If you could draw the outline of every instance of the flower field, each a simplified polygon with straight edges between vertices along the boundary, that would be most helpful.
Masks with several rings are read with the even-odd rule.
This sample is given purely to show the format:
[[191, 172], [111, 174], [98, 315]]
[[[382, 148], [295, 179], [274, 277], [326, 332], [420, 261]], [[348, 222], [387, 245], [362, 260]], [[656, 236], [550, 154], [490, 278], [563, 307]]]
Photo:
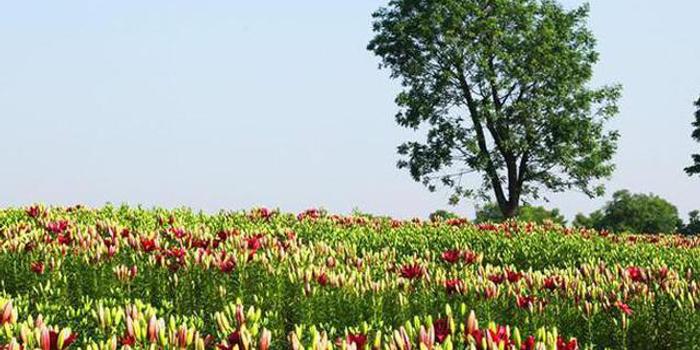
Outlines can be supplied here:
[[184, 209], [172, 210], [106, 206], [98, 209], [33, 206], [0, 210], [0, 349], [206, 349], [241, 349], [494, 349], [692, 349], [700, 345], [700, 299], [696, 271], [700, 271], [700, 240], [681, 236], [625, 235], [529, 223], [472, 224], [463, 219], [429, 221], [330, 215], [316, 209], [293, 215], [264, 209], [210, 215]]

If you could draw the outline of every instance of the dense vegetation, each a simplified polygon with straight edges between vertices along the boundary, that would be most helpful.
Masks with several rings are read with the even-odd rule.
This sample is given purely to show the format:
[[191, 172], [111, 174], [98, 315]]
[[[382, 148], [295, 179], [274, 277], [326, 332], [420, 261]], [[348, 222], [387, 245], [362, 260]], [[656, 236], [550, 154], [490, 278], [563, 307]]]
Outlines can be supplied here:
[[184, 209], [175, 210], [105, 207], [100, 209], [36, 207], [0, 210], [0, 325], [0, 347], [8, 349], [39, 348], [46, 350], [72, 348], [105, 349], [127, 348], [312, 349], [344, 348], [401, 349], [482, 349], [691, 348], [700, 341], [700, 313], [695, 312], [700, 296], [695, 273], [700, 267], [699, 240], [680, 236], [640, 235], [616, 235], [591, 230], [566, 228], [550, 223], [472, 224], [461, 218], [403, 221], [362, 216], [335, 216], [313, 209], [297, 215], [262, 209], [209, 215]]

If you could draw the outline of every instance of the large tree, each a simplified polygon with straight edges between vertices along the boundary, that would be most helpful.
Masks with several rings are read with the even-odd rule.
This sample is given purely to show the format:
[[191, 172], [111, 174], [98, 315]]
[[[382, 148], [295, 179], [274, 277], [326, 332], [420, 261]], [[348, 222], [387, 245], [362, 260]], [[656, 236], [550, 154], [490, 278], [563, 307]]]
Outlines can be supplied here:
[[[589, 9], [587, 5], [568, 11], [554, 1], [542, 0], [393, 0], [373, 14], [375, 36], [367, 47], [383, 60], [380, 66], [390, 69], [392, 78], [400, 79], [403, 89], [395, 99], [400, 109], [395, 118], [400, 126], [428, 132], [424, 142], [406, 142], [397, 149], [402, 157], [397, 166], [409, 169], [412, 177], [434, 191], [439, 184], [452, 189], [451, 203], [455, 203], [464, 197], [486, 198], [491, 192], [505, 217], [515, 216], [522, 199], [539, 197], [543, 189], [554, 192], [575, 188], [592, 197], [604, 192], [599, 180], [610, 176], [614, 168], [611, 159], [616, 149], [617, 132], [605, 130], [604, 123], [617, 112], [616, 102], [621, 90], [619, 86], [591, 88], [592, 67], [598, 60], [594, 37], [586, 25]], [[462, 177], [472, 173], [479, 176], [481, 185], [468, 186]]]
[[[700, 97], [695, 103], [695, 105], [698, 109], [695, 113], [695, 121], [691, 124], [696, 128], [692, 133], [692, 137], [698, 142], [700, 142]], [[700, 174], [700, 154], [693, 154], [692, 157], [693, 161], [693, 165], [690, 166], [684, 169], [688, 175]]]

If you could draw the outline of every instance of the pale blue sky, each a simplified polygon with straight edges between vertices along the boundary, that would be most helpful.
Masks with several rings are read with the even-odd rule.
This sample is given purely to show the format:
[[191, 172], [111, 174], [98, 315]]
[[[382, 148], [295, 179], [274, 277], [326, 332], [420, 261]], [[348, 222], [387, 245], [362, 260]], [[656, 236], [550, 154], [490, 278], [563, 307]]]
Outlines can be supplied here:
[[[37, 203], [101, 205], [105, 202], [173, 206], [183, 205], [210, 210], [221, 208], [238, 209], [261, 205], [295, 211], [318, 205], [343, 214], [358, 206], [362, 210], [402, 217], [425, 216], [434, 209], [446, 207], [448, 192], [430, 193], [395, 166], [395, 147], [413, 134], [395, 126], [393, 97], [399, 89], [385, 71], [377, 70], [377, 59], [364, 48], [371, 36], [370, 14], [385, 1], [86, 1], [0, 1], [0, 206]], [[687, 211], [700, 207], [700, 178], [690, 179], [681, 170], [700, 147], [690, 139], [693, 100], [700, 95], [700, 41], [697, 23], [700, 1], [593, 0], [590, 24], [598, 39], [602, 59], [596, 70], [595, 83], [619, 82], [625, 86], [619, 117], [611, 124], [622, 132], [615, 175], [608, 183], [608, 196], [593, 201], [580, 194], [552, 194], [550, 206], [559, 206], [568, 217], [598, 208], [615, 189], [657, 193], [675, 203], [684, 217]], [[472, 204], [466, 201], [453, 210], [472, 217]], [[570, 0], [564, 2], [569, 7], [581, 2]]]

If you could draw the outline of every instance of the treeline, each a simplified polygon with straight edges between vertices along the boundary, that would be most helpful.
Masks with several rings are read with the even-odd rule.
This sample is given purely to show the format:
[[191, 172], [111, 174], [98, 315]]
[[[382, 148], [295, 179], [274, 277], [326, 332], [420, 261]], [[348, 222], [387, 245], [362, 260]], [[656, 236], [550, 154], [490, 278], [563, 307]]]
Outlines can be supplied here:
[[[611, 200], [606, 203], [603, 207], [587, 215], [581, 213], [577, 214], [571, 223], [572, 227], [584, 227], [615, 232], [650, 233], [679, 233], [688, 235], [700, 233], [700, 210], [694, 210], [689, 213], [686, 222], [681, 218], [676, 207], [668, 201], [654, 194], [632, 193], [627, 190], [621, 190], [614, 193]], [[516, 216], [517, 220], [541, 223], [548, 221], [567, 226], [567, 221], [557, 208], [549, 209], [542, 206], [522, 204]], [[477, 208], [474, 221], [478, 223], [491, 222], [502, 222], [506, 220], [497, 204], [493, 203], [488, 203]], [[447, 211], [441, 210], [431, 214], [431, 219], [457, 217], [457, 215]]]

